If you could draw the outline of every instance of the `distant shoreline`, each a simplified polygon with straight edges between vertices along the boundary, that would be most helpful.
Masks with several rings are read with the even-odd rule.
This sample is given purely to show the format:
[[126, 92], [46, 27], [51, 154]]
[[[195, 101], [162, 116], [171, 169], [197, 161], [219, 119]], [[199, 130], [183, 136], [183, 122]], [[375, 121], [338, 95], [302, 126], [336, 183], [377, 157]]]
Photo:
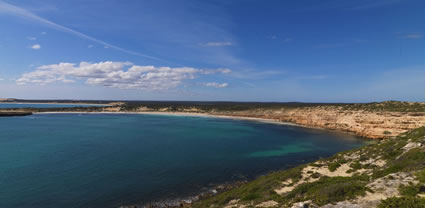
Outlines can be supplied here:
[[32, 104], [39, 105], [47, 104], [56, 105], [83, 105], [104, 106], [109, 106], [109, 104], [104, 104], [86, 103], [69, 103], [51, 102], [42, 103], [30, 102], [0, 102], [0, 104], [14, 104], [23, 105], [27, 104], [34, 105]]
[[268, 119], [251, 117], [236, 116], [218, 115], [203, 113], [194, 113], [172, 112], [81, 112], [71, 111], [67, 112], [61, 111], [55, 112], [57, 111], [51, 111], [49, 112], [34, 112], [34, 114], [131, 114], [154, 115], [177, 116], [199, 117], [216, 118], [217, 118], [240, 120], [258, 121], [263, 123], [267, 123], [285, 125], [295, 126], [306, 127], [310, 128], [321, 129], [321, 128], [306, 126], [287, 122], [283, 122], [272, 119]]
[[153, 115], [176, 116], [200, 117], [209, 118], [216, 118], [227, 119], [247, 121], [259, 122], [269, 124], [270, 124], [301, 127], [306, 128], [313, 129], [330, 131], [357, 136], [357, 137], [368, 140], [369, 138], [359, 136], [351, 132], [344, 131], [340, 130], [329, 129], [318, 127], [303, 125], [287, 122], [279, 121], [274, 119], [270, 119], [251, 117], [235, 116], [223, 115], [219, 115], [204, 113], [177, 112], [87, 112], [67, 111], [69, 112], [63, 111], [50, 111], [48, 112], [35, 112], [32, 114], [91, 114], [122, 114], [145, 115]]

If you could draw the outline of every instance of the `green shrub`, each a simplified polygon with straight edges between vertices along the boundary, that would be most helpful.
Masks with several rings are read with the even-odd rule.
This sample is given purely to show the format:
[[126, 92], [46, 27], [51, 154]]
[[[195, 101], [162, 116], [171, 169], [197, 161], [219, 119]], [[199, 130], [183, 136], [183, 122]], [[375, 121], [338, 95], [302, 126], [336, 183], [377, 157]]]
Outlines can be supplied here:
[[420, 186], [410, 185], [411, 186], [400, 185], [399, 190], [400, 194], [404, 196], [410, 196], [414, 197], [415, 196], [419, 193], [420, 193]]
[[[389, 167], [383, 170], [375, 171], [373, 175], [374, 178], [377, 178], [385, 176], [389, 174], [403, 171], [408, 172], [423, 169], [425, 166], [424, 162], [425, 160], [425, 150], [420, 148], [415, 148], [404, 154], [399, 158], [390, 162]], [[425, 181], [425, 175], [424, 177], [423, 181], [424, 179]]]
[[417, 173], [416, 175], [418, 181], [419, 180], [421, 183], [425, 183], [425, 170], [423, 170], [418, 172]]
[[367, 177], [361, 176], [356, 176], [354, 177], [323, 177], [319, 180], [315, 182], [302, 184], [297, 187], [286, 196], [287, 199], [292, 199], [296, 201], [302, 201], [308, 199], [314, 200], [314, 203], [320, 206], [326, 204], [340, 201], [355, 198], [360, 195], [364, 195], [367, 190], [366, 186]]
[[333, 172], [342, 165], [338, 164], [340, 163], [331, 163], [328, 167], [329, 171]]
[[334, 171], [337, 169], [343, 164], [347, 162], [345, 159], [339, 159], [341, 160], [337, 160], [337, 161], [330, 164], [328, 166], [329, 171], [333, 172]]
[[362, 167], [361, 163], [357, 161], [353, 163], [349, 166], [355, 170], [361, 169]]
[[425, 199], [421, 198], [409, 197], [392, 197], [381, 201], [381, 204], [378, 205], [378, 208], [424, 208], [425, 206]]

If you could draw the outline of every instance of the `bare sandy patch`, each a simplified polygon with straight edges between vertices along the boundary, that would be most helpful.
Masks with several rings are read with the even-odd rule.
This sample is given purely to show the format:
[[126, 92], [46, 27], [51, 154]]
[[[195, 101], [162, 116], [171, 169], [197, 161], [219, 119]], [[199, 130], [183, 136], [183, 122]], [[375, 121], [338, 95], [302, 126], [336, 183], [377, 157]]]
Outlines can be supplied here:
[[266, 201], [261, 203], [255, 206], [258, 207], [274, 207], [278, 205], [279, 204], [275, 201], [271, 200], [270, 201]]

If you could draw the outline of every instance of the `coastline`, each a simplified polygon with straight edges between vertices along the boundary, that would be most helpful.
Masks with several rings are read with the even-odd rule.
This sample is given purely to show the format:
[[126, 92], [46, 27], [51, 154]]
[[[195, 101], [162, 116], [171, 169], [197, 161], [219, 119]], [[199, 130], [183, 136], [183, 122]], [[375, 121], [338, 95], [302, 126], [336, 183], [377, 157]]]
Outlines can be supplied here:
[[[39, 115], [68, 114], [78, 114], [99, 115], [103, 114], [118, 115], [154, 115], [171, 116], [194, 117], [212, 118], [223, 119], [242, 120], [240, 121], [259, 122], [269, 124], [301, 127], [305, 128], [339, 132], [343, 134], [354, 134], [347, 132], [336, 130], [332, 130], [316, 127], [307, 126], [295, 124], [287, 122], [282, 122], [274, 119], [270, 119], [250, 117], [237, 116], [221, 115], [217, 115], [205, 113], [181, 112], [105, 112], [71, 111], [50, 111], [46, 112], [34, 112], [34, 115], [39, 114]], [[190, 206], [195, 203], [217, 195], [219, 194], [233, 189], [254, 180], [245, 181], [238, 180], [234, 181], [229, 181], [222, 184], [215, 185], [214, 187], [209, 187], [207, 191], [200, 191], [196, 193], [176, 198], [165, 198], [158, 201], [153, 201], [145, 203], [124, 205], [121, 205], [120, 208], [139, 208], [150, 207], [154, 208], [165, 207], [175, 208], [180, 207]]]
[[279, 121], [275, 119], [269, 119], [252, 117], [234, 116], [224, 115], [220, 115], [205, 113], [178, 112], [102, 112], [87, 112], [80, 111], [82, 112], [72, 111], [51, 111], [47, 112], [35, 112], [32, 114], [90, 114], [118, 114], [151, 115], [177, 116], [199, 117], [227, 119], [240, 120], [259, 122], [264, 123], [281, 125], [294, 126], [307, 128], [341, 132], [342, 133], [355, 135], [354, 133], [345, 131], [328, 129], [324, 128], [305, 125], [295, 124], [295, 123]]
[[[333, 130], [324, 128], [307, 126], [295, 124], [287, 122], [282, 122], [274, 119], [270, 119], [250, 117], [237, 116], [221, 115], [217, 115], [205, 113], [177, 112], [95, 112], [79, 111], [81, 112], [71, 111], [67, 112], [63, 111], [50, 111], [48, 112], [37, 112], [33, 114], [110, 114], [147, 115], [181, 116], [183, 116], [213, 118], [240, 120], [250, 121], [274, 124], [283, 125], [295, 126], [308, 128], [325, 130], [330, 131], [335, 131], [340, 132], [346, 134], [355, 134], [351, 132], [347, 132], [339, 130]], [[197, 194], [189, 195], [185, 197], [177, 198], [166, 198], [162, 200], [139, 204], [122, 205], [120, 208], [132, 208], [153, 207], [151, 208], [160, 207], [183, 207], [195, 205], [199, 203], [203, 203], [202, 201], [208, 200], [212, 198], [221, 193], [239, 188], [252, 181], [259, 180], [258, 179], [243, 182], [237, 181], [232, 185], [228, 185], [226, 189], [217, 188], [222, 186], [225, 184], [211, 188], [206, 191], [201, 191]], [[288, 171], [287, 169], [282, 171]], [[266, 176], [270, 174], [266, 174]]]

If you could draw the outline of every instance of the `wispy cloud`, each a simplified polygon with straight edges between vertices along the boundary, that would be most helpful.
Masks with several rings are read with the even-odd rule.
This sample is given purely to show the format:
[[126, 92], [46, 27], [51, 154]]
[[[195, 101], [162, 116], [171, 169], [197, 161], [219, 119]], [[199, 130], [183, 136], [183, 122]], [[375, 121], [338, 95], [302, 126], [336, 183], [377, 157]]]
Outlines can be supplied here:
[[28, 37], [27, 38], [27, 39], [33, 41], [37, 40], [37, 38], [35, 37], [30, 36]]
[[339, 9], [348, 10], [359, 11], [371, 9], [377, 9], [383, 7], [389, 6], [404, 2], [403, 0], [348, 0], [344, 1], [338, 0], [329, 0], [327, 1], [315, 1], [314, 0], [315, 4], [313, 4], [309, 7], [301, 9], [300, 11], [304, 12], [312, 10], [320, 10]]
[[207, 87], [222, 88], [224, 88], [228, 86], [228, 83], [221, 83], [213, 82], [209, 82], [207, 83], [203, 83], [201, 84]]
[[41, 49], [41, 45], [37, 44], [35, 44], [30, 47], [30, 48], [34, 50], [38, 50]]
[[321, 80], [329, 78], [329, 76], [327, 75], [313, 75], [309, 76], [304, 76], [296, 77], [297, 80]]
[[208, 42], [200, 45], [203, 45], [201, 46], [208, 47], [216, 47], [227, 46], [231, 46], [234, 44], [231, 42]]
[[346, 45], [342, 44], [320, 44], [316, 46], [319, 48], [338, 48], [343, 47]]
[[240, 70], [236, 72], [232, 72], [231, 76], [238, 79], [255, 80], [268, 79], [266, 78], [276, 77], [280, 76], [286, 73], [286, 71], [278, 70], [261, 70], [263, 71], [257, 70]]
[[93, 48], [95, 46], [91, 45], [86, 46], [89, 48]]
[[270, 35], [272, 36], [267, 36], [268, 39], [275, 40], [279, 40], [285, 43], [288, 43], [293, 41], [293, 38], [287, 37], [282, 38], [277, 36], [278, 35]]
[[293, 41], [293, 39], [291, 38], [285, 38], [284, 37], [283, 42], [288, 43]]
[[405, 34], [401, 36], [401, 38], [406, 39], [419, 39], [423, 37], [424, 36], [420, 33], [408, 33], [410, 34]]
[[[45, 85], [56, 82], [68, 83], [72, 83], [78, 80], [85, 80], [85, 83], [90, 85], [103, 86], [124, 89], [137, 89], [164, 90], [177, 87], [182, 84], [184, 80], [191, 80], [203, 75], [208, 75], [220, 73], [222, 74], [229, 73], [229, 70], [215, 69], [201, 69], [189, 67], [180, 67], [176, 68], [168, 67], [143, 66], [135, 65], [129, 62], [119, 62], [108, 61], [96, 63], [82, 62], [78, 65], [71, 63], [62, 63], [50, 65], [45, 65], [38, 67], [35, 71], [23, 74], [20, 78], [16, 80], [16, 84], [28, 84]], [[214, 84], [210, 83], [209, 86], [216, 87], [226, 87], [228, 83], [218, 84]]]
[[105, 46], [125, 53], [133, 55], [151, 59], [159, 61], [165, 61], [159, 58], [141, 53], [134, 51], [126, 49], [120, 47], [106, 42], [93, 37], [72, 29], [56, 23], [44, 18], [37, 15], [27, 10], [5, 2], [0, 0], [0, 13], [7, 14], [27, 19], [47, 26], [59, 31], [65, 32], [87, 40], [89, 40]]
[[356, 39], [353, 39], [353, 42], [358, 43], [365, 43], [369, 41], [365, 39], [354, 38]]
[[353, 6], [349, 9], [355, 10], [357, 10], [370, 9], [377, 8], [394, 4], [400, 3], [402, 1], [400, 0], [368, 0], [364, 1], [360, 1], [357, 3], [358, 4]]

